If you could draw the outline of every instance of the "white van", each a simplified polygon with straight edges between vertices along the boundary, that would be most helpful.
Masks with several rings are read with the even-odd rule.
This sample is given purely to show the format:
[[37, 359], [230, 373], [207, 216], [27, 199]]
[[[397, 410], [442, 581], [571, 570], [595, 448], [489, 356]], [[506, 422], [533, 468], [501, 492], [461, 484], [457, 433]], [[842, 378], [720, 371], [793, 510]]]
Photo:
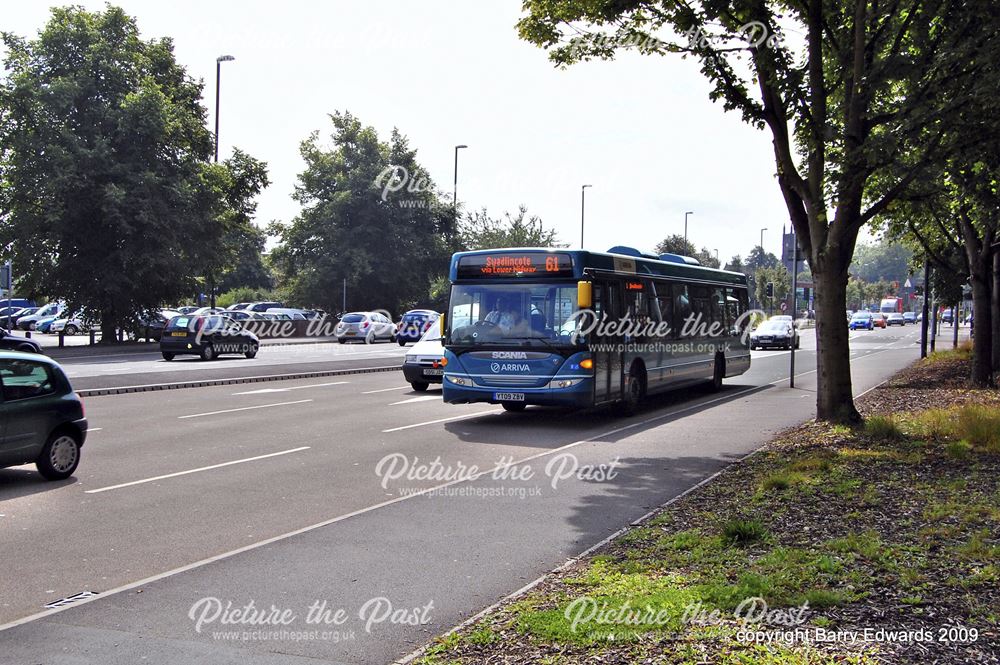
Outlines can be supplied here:
[[402, 368], [405, 380], [410, 383], [413, 389], [419, 392], [426, 391], [430, 383], [443, 383], [443, 367], [439, 364], [444, 354], [440, 324], [442, 319], [438, 318], [406, 354]]

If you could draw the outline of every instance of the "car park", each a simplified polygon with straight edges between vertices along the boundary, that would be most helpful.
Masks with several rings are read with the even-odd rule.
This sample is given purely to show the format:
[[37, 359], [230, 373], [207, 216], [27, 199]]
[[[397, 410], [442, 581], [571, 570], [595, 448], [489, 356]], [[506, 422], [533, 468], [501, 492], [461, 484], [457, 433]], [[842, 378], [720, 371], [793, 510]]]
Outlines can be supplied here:
[[275, 307], [273, 308], [269, 308], [265, 313], [288, 316], [290, 320], [306, 320], [305, 311], [291, 308], [281, 308]]
[[38, 307], [15, 307], [5, 315], [0, 316], [0, 325], [8, 330], [16, 327], [16, 323], [20, 317], [31, 315], [38, 311]]
[[904, 323], [917, 323], [917, 314], [914, 312], [904, 312], [903, 315]]
[[885, 316], [887, 326], [896, 325], [905, 326], [906, 321], [903, 314], [897, 312], [893, 312], [886, 315]]
[[386, 339], [392, 342], [396, 341], [397, 330], [396, 325], [381, 313], [372, 311], [354, 312], [345, 314], [335, 328], [335, 335], [339, 343], [343, 344], [350, 340], [356, 340], [371, 344], [381, 339]]
[[404, 346], [408, 342], [418, 342], [426, 332], [441, 315], [433, 310], [421, 309], [407, 311], [401, 318], [397, 328], [397, 340], [400, 346]]
[[151, 316], [141, 318], [135, 331], [134, 336], [136, 340], [145, 339], [148, 341], [159, 341], [168, 322], [174, 317], [180, 315], [179, 311], [165, 309], [156, 312]]
[[88, 428], [82, 401], [74, 391], [62, 368], [54, 361], [44, 356], [3, 350], [0, 354], [0, 419], [4, 424], [4, 429], [0, 430], [0, 468], [34, 463], [42, 476], [50, 480], [61, 480], [69, 477], [77, 468]]
[[793, 344], [796, 349], [800, 346], [799, 336], [791, 321], [772, 319], [763, 323], [751, 334], [750, 343], [750, 350], [772, 348], [792, 349]]
[[857, 330], [859, 329], [872, 330], [875, 324], [872, 313], [865, 311], [857, 311], [852, 317], [849, 323], [849, 330]]
[[61, 333], [71, 336], [75, 335], [80, 332], [93, 330], [100, 328], [94, 323], [87, 323], [86, 316], [79, 312], [71, 316], [60, 318], [53, 321], [48, 328], [47, 332], [54, 334]]
[[246, 330], [238, 323], [225, 316], [217, 315], [202, 316], [188, 315], [180, 315], [171, 319], [166, 326], [160, 340], [160, 350], [164, 360], [171, 361], [178, 355], [198, 355], [204, 360], [211, 360], [222, 355], [238, 354], [250, 359], [255, 357], [259, 349], [259, 340], [256, 335]]
[[270, 301], [251, 303], [249, 306], [244, 309], [254, 312], [265, 312], [272, 308], [284, 308], [284, 304], [279, 302]]
[[440, 363], [445, 353], [440, 330], [440, 318], [433, 321], [421, 337], [407, 353], [404, 358], [402, 368], [405, 379], [415, 391], [426, 391], [430, 383], [441, 383], [443, 379], [444, 366]]
[[[0, 349], [25, 352], [30, 353], [41, 353], [41, 348], [39, 344], [32, 340], [13, 335], [6, 329], [0, 328]], [[2, 436], [2, 423], [0, 423], [0, 436]]]
[[17, 321], [17, 327], [22, 330], [33, 330], [32, 326], [41, 320], [51, 317], [53, 320], [59, 316], [65, 308], [64, 304], [56, 302], [41, 307], [38, 311], [33, 314], [25, 316], [21, 316]]

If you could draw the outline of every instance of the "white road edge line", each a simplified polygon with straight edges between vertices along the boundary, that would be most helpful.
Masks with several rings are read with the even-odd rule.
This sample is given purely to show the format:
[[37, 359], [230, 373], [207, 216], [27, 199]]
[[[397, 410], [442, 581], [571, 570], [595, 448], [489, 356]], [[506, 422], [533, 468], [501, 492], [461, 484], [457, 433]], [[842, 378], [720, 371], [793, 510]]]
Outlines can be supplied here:
[[217, 464], [184, 471], [161, 475], [155, 477], [138, 480], [92, 490], [84, 491], [89, 494], [99, 493], [127, 487], [195, 473], [258, 460], [284, 455], [310, 449], [309, 445], [308, 446], [247, 458]]
[[95, 428], [90, 428], [86, 430], [89, 434], [89, 432], [94, 432], [103, 430], [103, 428], [99, 427]]
[[270, 392], [285, 392], [294, 390], [341, 385], [348, 384], [348, 381], [335, 381], [337, 382], [332, 382], [317, 384], [313, 384], [301, 386], [295, 386], [283, 388], [267, 388], [241, 392], [233, 393], [232, 396], [237, 396], [255, 394], [260, 394]]
[[443, 398], [438, 395], [427, 395], [425, 396], [421, 396], [409, 398], [398, 402], [390, 403], [389, 406], [398, 405], [409, 404], [429, 401], [434, 400], [440, 400]]
[[312, 402], [312, 399], [301, 400], [252, 406], [203, 413], [178, 416], [178, 419], [185, 419], [229, 413], [256, 409], [267, 408], [286, 405], [291, 405]]
[[[495, 472], [492, 468], [472, 477], [459, 479], [414, 493], [398, 497], [280, 535], [198, 561], [102, 592], [95, 596], [58, 608], [53, 608], [0, 625], [0, 632], [106, 597], [145, 585], [262, 547], [397, 503], [419, 497], [462, 482], [470, 482], [485, 474]], [[542, 452], [519, 461], [511, 462], [510, 466], [518, 466], [528, 461], [563, 451], [569, 448], [660, 419], [705, 406], [724, 399], [729, 399], [758, 390], [764, 386], [754, 386], [729, 395], [725, 395], [668, 413], [618, 428], [547, 451]], [[683, 492], [666, 504], [681, 498]], [[747, 458], [758, 451], [754, 451], [737, 462]], [[700, 482], [710, 482], [711, 476]], [[464, 417], [483, 414], [470, 414]]]

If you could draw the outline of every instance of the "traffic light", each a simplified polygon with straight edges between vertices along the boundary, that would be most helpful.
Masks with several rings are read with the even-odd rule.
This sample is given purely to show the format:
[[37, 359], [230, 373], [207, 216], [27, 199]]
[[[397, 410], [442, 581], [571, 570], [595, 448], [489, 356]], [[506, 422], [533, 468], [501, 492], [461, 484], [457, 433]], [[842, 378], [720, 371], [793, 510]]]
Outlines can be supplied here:
[[773, 282], [767, 282], [765, 288], [766, 296], [769, 298], [773, 298], [774, 294], [774, 286]]

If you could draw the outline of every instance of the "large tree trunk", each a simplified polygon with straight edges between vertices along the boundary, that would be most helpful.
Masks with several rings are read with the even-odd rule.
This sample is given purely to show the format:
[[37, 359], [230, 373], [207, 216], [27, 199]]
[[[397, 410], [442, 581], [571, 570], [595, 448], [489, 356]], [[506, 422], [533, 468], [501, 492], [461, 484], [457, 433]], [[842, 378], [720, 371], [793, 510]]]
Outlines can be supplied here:
[[852, 390], [848, 328], [845, 318], [848, 275], [846, 269], [829, 270], [825, 267], [816, 266], [813, 273], [816, 296], [818, 390], [817, 395], [817, 419], [848, 424], [861, 422], [860, 415], [854, 406]]
[[113, 312], [105, 310], [101, 315], [101, 325], [100, 323], [102, 337], [101, 342], [103, 344], [110, 344], [116, 342], [116, 318]]
[[977, 270], [972, 276], [972, 285], [974, 316], [974, 340], [972, 358], [971, 382], [978, 387], [989, 387], [993, 385], [992, 375], [993, 369], [993, 333], [990, 280], [990, 275]]
[[[992, 358], [992, 368], [994, 372], [1000, 372], [1000, 252], [994, 248], [993, 261], [992, 268], [993, 272], [992, 279], [991, 302]], [[979, 316], [975, 312], [973, 316]]]

